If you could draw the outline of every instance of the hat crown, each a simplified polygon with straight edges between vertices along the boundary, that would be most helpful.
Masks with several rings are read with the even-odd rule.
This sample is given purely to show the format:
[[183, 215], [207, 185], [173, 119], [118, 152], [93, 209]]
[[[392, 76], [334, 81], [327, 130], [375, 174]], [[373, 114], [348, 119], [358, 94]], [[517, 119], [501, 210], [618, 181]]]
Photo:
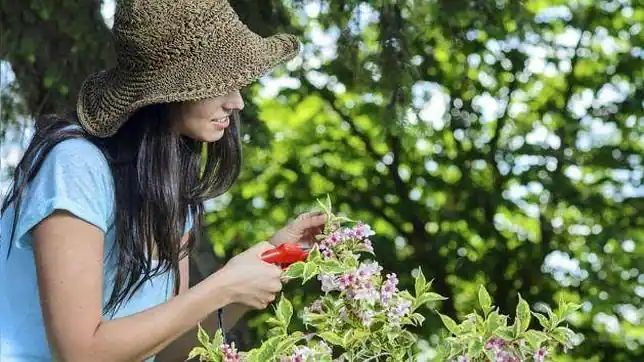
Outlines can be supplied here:
[[123, 0], [117, 2], [114, 20], [113, 37], [119, 66], [130, 71], [142, 71], [158, 69], [196, 57], [214, 45], [223, 37], [236, 36], [230, 32], [230, 24], [239, 20], [237, 15], [226, 0]]
[[227, 0], [117, 0], [113, 33], [118, 62], [117, 66], [91, 74], [84, 81], [79, 92], [77, 110], [79, 123], [92, 135], [102, 137], [114, 135], [136, 110], [153, 103], [176, 102], [221, 96], [233, 90], [239, 90], [269, 71], [277, 65], [293, 58], [301, 48], [297, 37], [289, 34], [276, 34], [265, 38], [253, 32], [241, 21]]

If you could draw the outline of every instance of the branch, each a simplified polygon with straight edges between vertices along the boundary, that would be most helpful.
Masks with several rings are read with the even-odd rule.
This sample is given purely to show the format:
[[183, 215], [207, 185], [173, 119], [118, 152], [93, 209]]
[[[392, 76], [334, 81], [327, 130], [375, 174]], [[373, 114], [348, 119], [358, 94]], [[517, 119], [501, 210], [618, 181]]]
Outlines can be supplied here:
[[381, 160], [383, 156], [376, 151], [367, 135], [359, 129], [353, 120], [337, 106], [336, 102], [337, 100], [335, 95], [329, 90], [325, 88], [320, 89], [316, 87], [307, 80], [306, 77], [301, 77], [302, 84], [306, 87], [309, 92], [317, 92], [329, 105], [340, 118], [350, 126], [352, 133], [360, 139], [375, 162], [377, 162]]
[[51, 0], [42, 2], [35, 8], [30, 1], [3, 2], [0, 12], [3, 36], [1, 53], [3, 59], [10, 62], [18, 83], [21, 95], [25, 100], [29, 110], [35, 117], [40, 114], [61, 111], [71, 108], [75, 105], [77, 93], [85, 77], [91, 73], [114, 64], [115, 59], [111, 43], [110, 32], [101, 15], [100, 1], [83, 0], [83, 1], [59, 3]]

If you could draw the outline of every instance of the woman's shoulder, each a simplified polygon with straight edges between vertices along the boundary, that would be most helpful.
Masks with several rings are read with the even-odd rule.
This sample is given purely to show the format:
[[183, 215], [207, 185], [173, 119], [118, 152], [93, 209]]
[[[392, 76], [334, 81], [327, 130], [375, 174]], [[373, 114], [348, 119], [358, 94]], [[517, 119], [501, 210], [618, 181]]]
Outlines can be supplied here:
[[[46, 156], [44, 162], [52, 164], [58, 167], [71, 167], [70, 171], [86, 172], [89, 171], [94, 172], [102, 170], [109, 173], [109, 165], [105, 156], [99, 147], [88, 139], [83, 137], [75, 137], [63, 140], [54, 145], [50, 151]], [[81, 127], [72, 123], [61, 130], [63, 131]]]
[[84, 138], [73, 138], [64, 140], [56, 144], [51, 150], [47, 158], [52, 158], [58, 161], [66, 161], [69, 163], [80, 163], [87, 164], [96, 162], [100, 165], [108, 166], [106, 159], [100, 148], [90, 141]]
[[41, 175], [47, 182], [51, 182], [52, 178], [56, 183], [87, 187], [90, 186], [99, 186], [110, 193], [113, 186], [113, 179], [111, 170], [108, 162], [105, 156], [99, 147], [86, 138], [78, 137], [61, 141], [54, 145], [44, 158], [42, 165], [36, 177]]

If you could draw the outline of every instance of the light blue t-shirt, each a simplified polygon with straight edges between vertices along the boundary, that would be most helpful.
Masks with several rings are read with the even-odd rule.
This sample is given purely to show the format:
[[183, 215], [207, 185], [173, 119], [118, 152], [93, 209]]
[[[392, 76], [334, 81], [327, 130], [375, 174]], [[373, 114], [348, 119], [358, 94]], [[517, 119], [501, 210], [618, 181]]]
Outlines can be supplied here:
[[[115, 256], [110, 251], [115, 242], [114, 231], [114, 187], [112, 175], [105, 157], [97, 147], [85, 139], [74, 139], [64, 141], [55, 146], [47, 156], [40, 170], [25, 192], [9, 258], [7, 252], [14, 214], [13, 206], [9, 207], [0, 219], [0, 362], [48, 361], [52, 359], [46, 337], [40, 304], [32, 243], [31, 229], [55, 210], [65, 210], [101, 229], [105, 233], [104, 244], [104, 274], [103, 297], [105, 306], [111, 294], [115, 272]], [[131, 315], [167, 301], [173, 292], [174, 280], [172, 273], [168, 272], [149, 280], [128, 302], [122, 305], [115, 315], [104, 315], [102, 319], [111, 319]], [[190, 228], [192, 220], [187, 220], [186, 231]]]

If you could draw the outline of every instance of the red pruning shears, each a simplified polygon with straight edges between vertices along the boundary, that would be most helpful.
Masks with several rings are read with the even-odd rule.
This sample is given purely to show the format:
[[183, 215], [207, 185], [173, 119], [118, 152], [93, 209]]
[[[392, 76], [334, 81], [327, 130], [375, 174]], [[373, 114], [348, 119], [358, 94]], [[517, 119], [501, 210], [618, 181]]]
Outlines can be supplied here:
[[282, 269], [288, 268], [289, 265], [301, 261], [305, 261], [311, 248], [308, 246], [289, 243], [284, 243], [275, 248], [264, 251], [261, 255], [262, 260], [268, 263], [279, 265]]

